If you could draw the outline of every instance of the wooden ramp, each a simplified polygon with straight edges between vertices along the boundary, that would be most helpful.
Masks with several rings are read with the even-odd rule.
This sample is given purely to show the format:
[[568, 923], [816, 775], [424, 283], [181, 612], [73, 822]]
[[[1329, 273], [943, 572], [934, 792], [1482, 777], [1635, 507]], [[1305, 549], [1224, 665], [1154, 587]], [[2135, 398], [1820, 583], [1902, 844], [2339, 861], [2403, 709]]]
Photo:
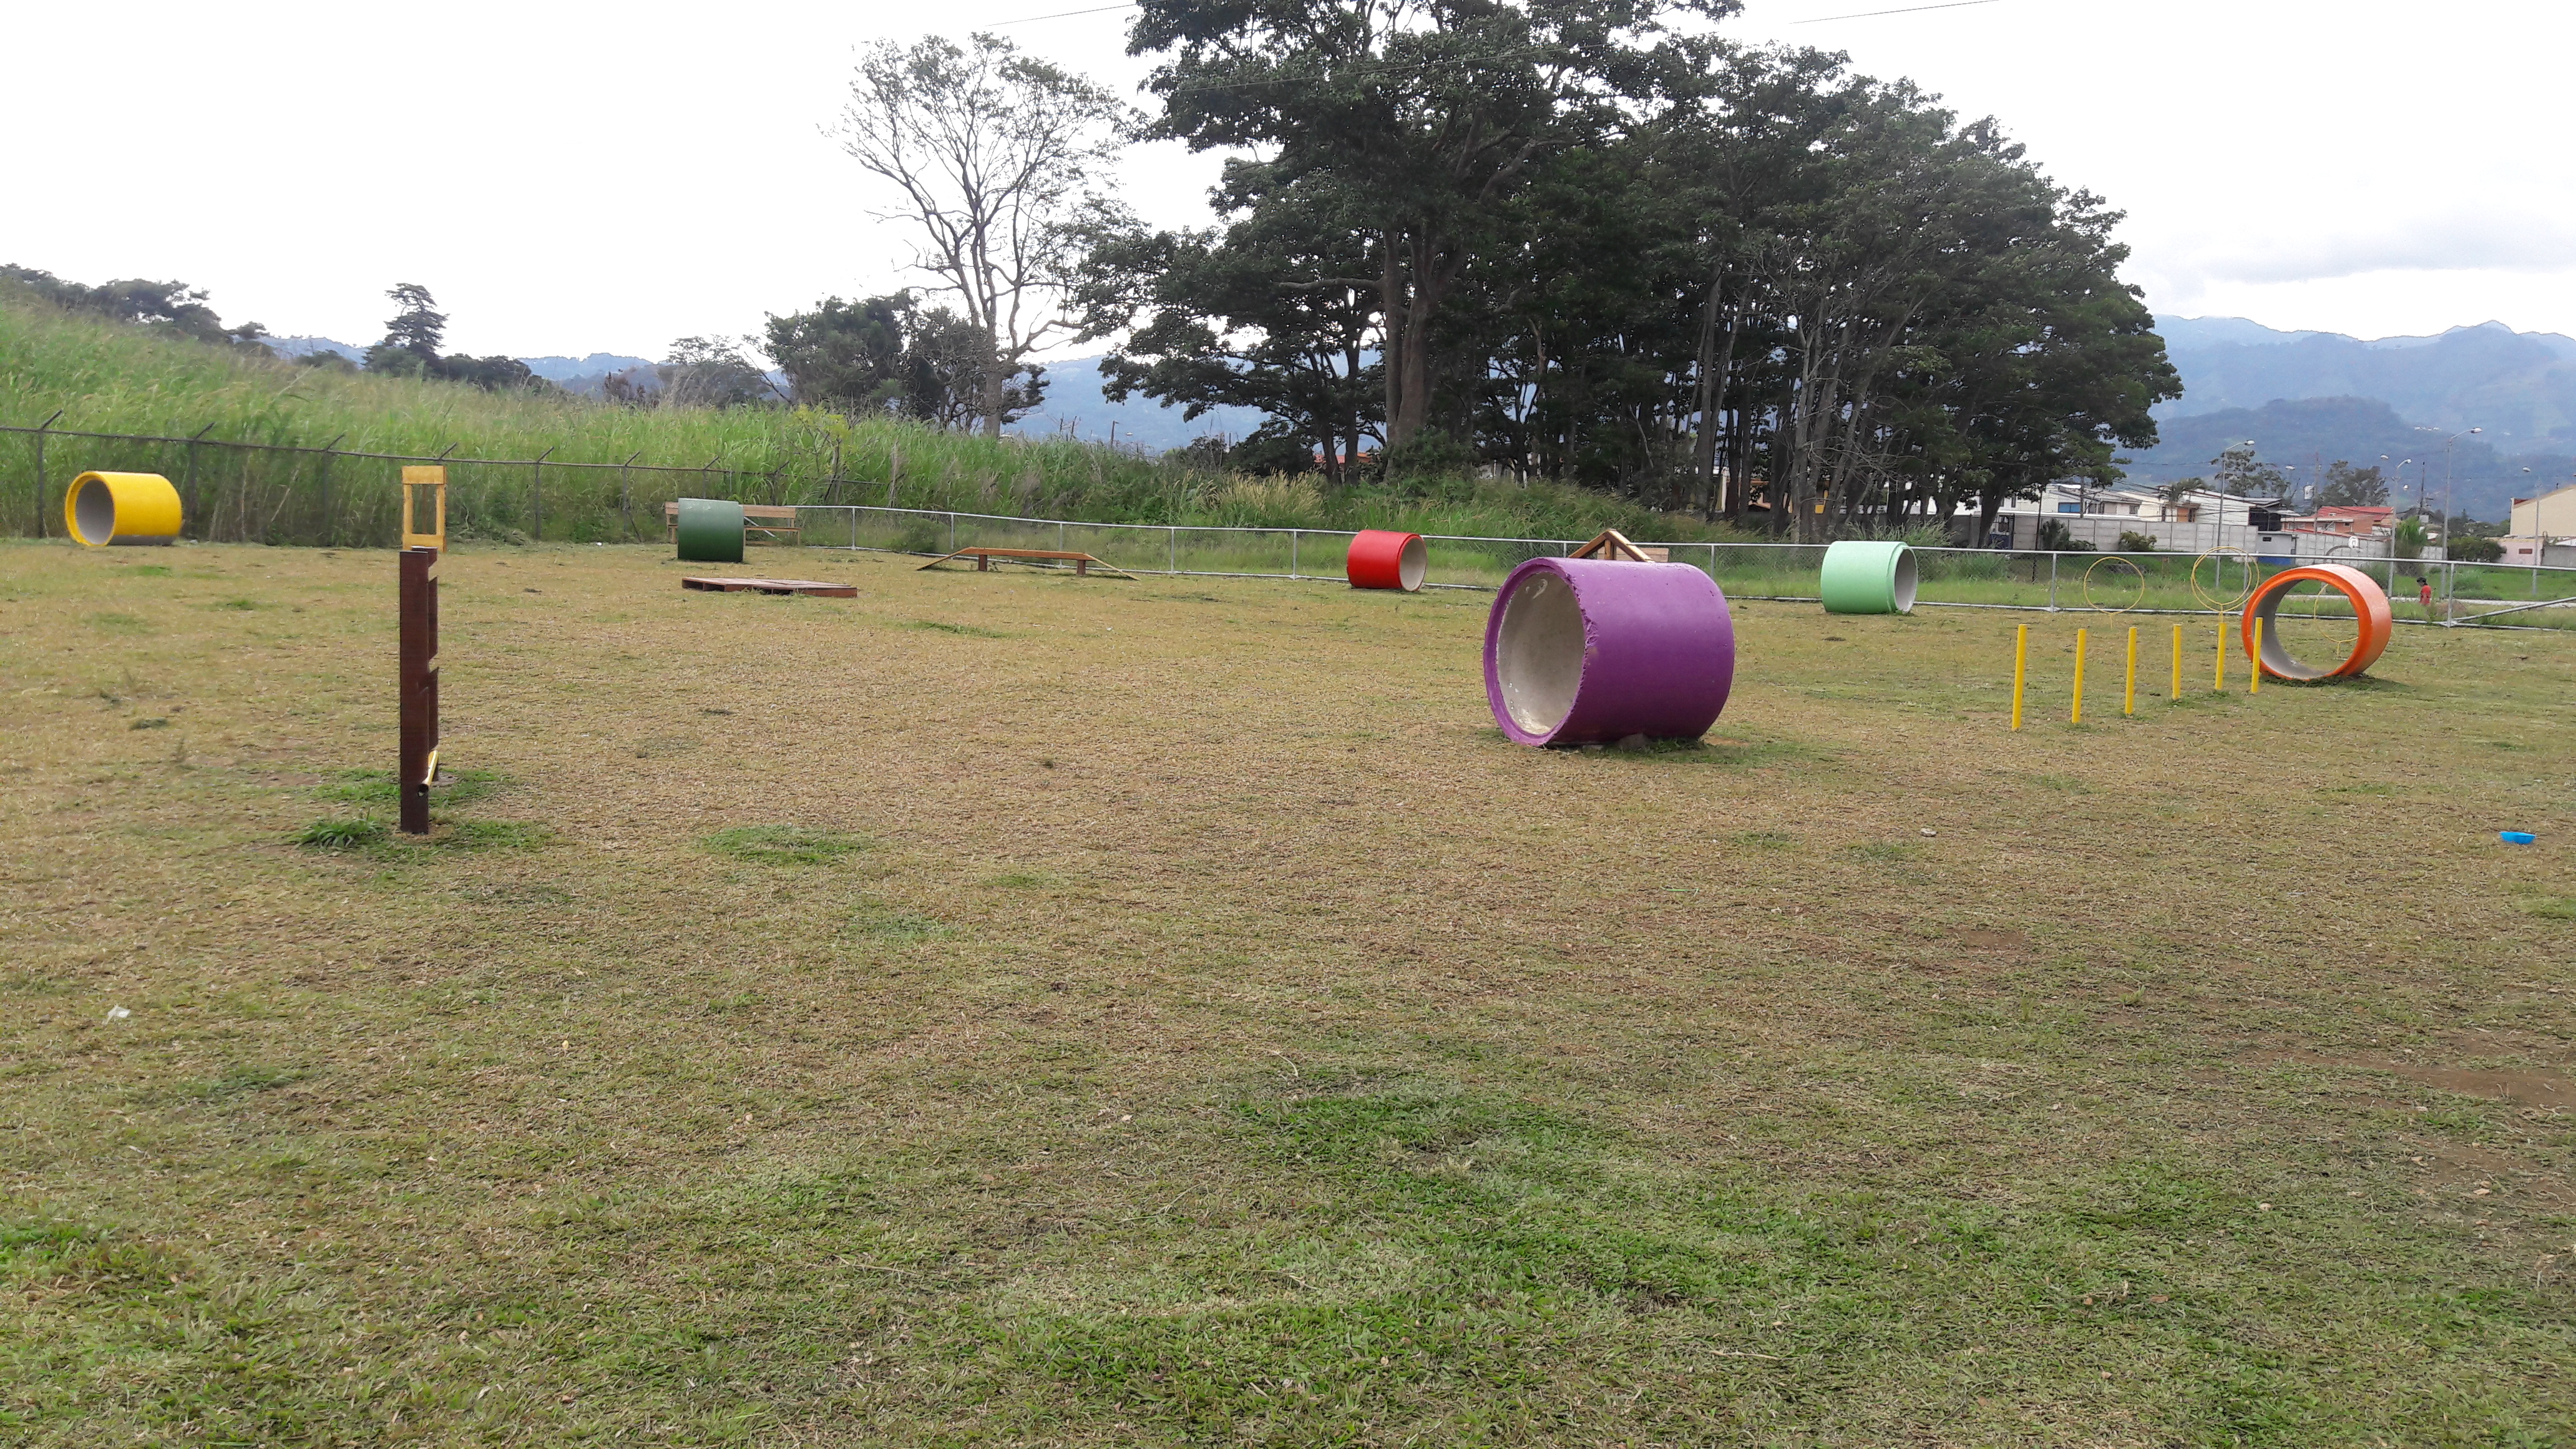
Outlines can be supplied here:
[[1077, 576], [1086, 576], [1094, 568], [1132, 580], [1134, 576], [1089, 554], [1076, 551], [970, 547], [931, 560], [919, 568], [926, 570], [955, 559], [974, 558], [978, 571], [988, 571], [993, 560], [1017, 561], [1035, 564], [1073, 563]]
[[857, 591], [855, 585], [826, 582], [769, 578], [685, 577], [681, 581], [684, 589], [733, 592], [749, 591], [772, 595], [803, 595], [838, 598], [855, 598]]

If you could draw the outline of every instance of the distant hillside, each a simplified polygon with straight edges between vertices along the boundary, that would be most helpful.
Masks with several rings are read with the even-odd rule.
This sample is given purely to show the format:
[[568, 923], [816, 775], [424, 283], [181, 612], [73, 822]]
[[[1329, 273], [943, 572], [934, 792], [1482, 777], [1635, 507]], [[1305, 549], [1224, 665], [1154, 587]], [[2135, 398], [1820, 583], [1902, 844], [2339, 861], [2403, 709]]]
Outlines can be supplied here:
[[593, 353], [579, 359], [563, 356], [522, 357], [518, 359], [536, 375], [561, 384], [581, 379], [601, 377], [632, 368], [653, 366], [651, 360], [619, 354]]
[[2331, 333], [2280, 333], [2240, 319], [2158, 318], [2157, 324], [2187, 390], [2182, 398], [2159, 409], [2159, 417], [2183, 417], [2237, 408], [2258, 408], [2275, 400], [2352, 397], [2382, 400], [2410, 423], [2454, 432], [2474, 425], [2506, 452], [2535, 448], [2576, 449], [2576, 338], [2544, 333], [2518, 334], [2498, 322], [2453, 329], [2436, 337], [2365, 340]]
[[365, 348], [318, 336], [270, 337], [259, 339], [280, 357], [294, 358], [325, 352], [335, 352], [354, 361], [363, 361]]
[[[2531, 496], [2568, 482], [2576, 467], [2576, 447], [2508, 452], [2489, 446], [2482, 436], [2457, 438], [2446, 468], [2442, 441], [2454, 432], [2407, 423], [2385, 401], [2357, 396], [2270, 401], [2258, 408], [2236, 408], [2163, 420], [2159, 447], [2125, 456], [2131, 478], [2156, 483], [2209, 474], [2212, 461], [2225, 448], [2251, 439], [2265, 461], [2284, 467], [2294, 490], [2320, 479], [2322, 467], [2339, 459], [2361, 466], [2379, 466], [2391, 482], [2393, 502], [2416, 507], [2418, 491], [2430, 486], [2435, 507], [2488, 520], [2504, 519], [2511, 498]], [[2395, 464], [2414, 459], [2401, 475]]]
[[1115, 441], [1120, 447], [1134, 446], [1157, 452], [1186, 445], [1201, 437], [1221, 435], [1238, 442], [1261, 425], [1266, 415], [1254, 408], [1217, 408], [1193, 420], [1185, 419], [1181, 408], [1163, 406], [1141, 396], [1124, 403], [1111, 403], [1103, 395], [1098, 356], [1047, 363], [1045, 407], [1014, 425], [1011, 432], [1033, 436], [1058, 434], [1066, 421], [1073, 424], [1075, 436], [1086, 441], [1111, 442], [1113, 422], [1116, 426]]
[[[2517, 333], [2494, 321], [2426, 337], [2356, 338], [2334, 333], [2277, 331], [2243, 319], [2158, 317], [2156, 326], [2187, 389], [2181, 399], [2159, 407], [2160, 445], [2128, 456], [2131, 476], [2153, 483], [2206, 474], [2220, 449], [2251, 439], [2265, 460], [2288, 468], [2295, 487], [2338, 458], [2363, 466], [2429, 459], [2436, 504], [2445, 504], [2443, 439], [2476, 426], [2481, 432], [2453, 443], [2448, 461], [2456, 503], [2445, 505], [2487, 519], [2503, 519], [2511, 500], [2567, 483], [2576, 464], [2576, 338], [2547, 333]], [[2422, 487], [2423, 469], [2409, 467], [2410, 486]]]

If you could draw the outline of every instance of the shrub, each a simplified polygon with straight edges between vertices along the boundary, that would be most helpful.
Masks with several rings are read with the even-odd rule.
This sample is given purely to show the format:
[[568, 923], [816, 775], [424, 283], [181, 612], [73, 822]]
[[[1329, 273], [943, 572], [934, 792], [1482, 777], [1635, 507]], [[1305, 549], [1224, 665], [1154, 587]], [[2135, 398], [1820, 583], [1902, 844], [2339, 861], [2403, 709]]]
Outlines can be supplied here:
[[2119, 536], [2119, 551], [2126, 553], [2141, 553], [2158, 551], [2158, 541], [2153, 535], [2125, 529]]

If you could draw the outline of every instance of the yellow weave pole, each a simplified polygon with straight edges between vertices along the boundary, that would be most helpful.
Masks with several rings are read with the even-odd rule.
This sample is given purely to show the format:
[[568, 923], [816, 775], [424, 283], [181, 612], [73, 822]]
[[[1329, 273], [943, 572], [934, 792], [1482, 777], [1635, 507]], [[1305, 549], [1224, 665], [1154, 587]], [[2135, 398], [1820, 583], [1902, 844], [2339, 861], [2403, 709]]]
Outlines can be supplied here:
[[2213, 661], [2213, 692], [2224, 692], [2225, 630], [2223, 626], [2216, 631]]
[[2135, 711], [2138, 653], [2138, 629], [2133, 625], [2127, 632], [2126, 667], [2123, 716], [2133, 716]]
[[2171, 678], [2168, 697], [2169, 703], [2178, 701], [2181, 693], [2184, 644], [2184, 626], [2175, 623], [2172, 628], [2171, 663]]
[[2263, 621], [2259, 614], [2252, 622], [2252, 656], [2249, 662], [2252, 673], [2252, 677], [2249, 687], [2249, 693], [2259, 693], [2262, 672], [2261, 656]]
[[2083, 689], [2088, 631], [2079, 627], [2076, 643], [2073, 680], [2073, 697], [2071, 723], [2080, 726], [2082, 718]]
[[2017, 731], [2021, 728], [2026, 670], [2028, 635], [2028, 625], [2017, 626], [2016, 653], [2014, 671], [2011, 722], [2011, 729]]

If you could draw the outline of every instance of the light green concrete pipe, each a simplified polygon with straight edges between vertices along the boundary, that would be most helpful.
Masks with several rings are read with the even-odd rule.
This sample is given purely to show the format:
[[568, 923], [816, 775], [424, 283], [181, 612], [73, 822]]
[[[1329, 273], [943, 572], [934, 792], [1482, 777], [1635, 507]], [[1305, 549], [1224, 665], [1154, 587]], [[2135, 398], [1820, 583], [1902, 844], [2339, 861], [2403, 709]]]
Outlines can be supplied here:
[[1917, 573], [1912, 550], [1903, 542], [1843, 541], [1830, 544], [1822, 563], [1820, 591], [1825, 612], [1841, 614], [1910, 613], [1916, 599]]

